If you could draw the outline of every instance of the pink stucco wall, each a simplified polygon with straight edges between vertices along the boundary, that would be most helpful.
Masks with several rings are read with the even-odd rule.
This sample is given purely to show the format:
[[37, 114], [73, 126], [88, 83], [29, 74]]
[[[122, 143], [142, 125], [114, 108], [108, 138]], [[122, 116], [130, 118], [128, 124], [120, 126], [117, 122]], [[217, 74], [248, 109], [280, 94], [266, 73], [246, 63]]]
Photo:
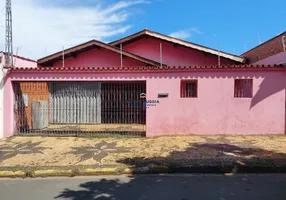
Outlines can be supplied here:
[[14, 117], [14, 108], [13, 104], [14, 100], [14, 93], [11, 80], [9, 76], [9, 74], [5, 73], [4, 78], [4, 117], [3, 116], [4, 122], [4, 137], [9, 137], [13, 135], [14, 127], [14, 122], [15, 124]]
[[[143, 38], [123, 46], [124, 51], [128, 51], [146, 58], [154, 60], [160, 63], [160, 43], [162, 43], [162, 51], [163, 63], [168, 65], [175, 66], [206, 65], [218, 65], [218, 56], [207, 53], [205, 53], [178, 45], [174, 46], [174, 44], [150, 37], [148, 38]], [[234, 64], [234, 61], [228, 60], [230, 59], [225, 59], [221, 57], [221, 65], [227, 65]]]
[[[285, 98], [286, 76], [285, 71], [246, 71], [248, 70], [235, 71], [231, 70], [219, 71], [204, 70], [199, 72], [171, 72], [149, 73], [140, 72], [134, 73], [113, 73], [107, 72], [103, 73], [87, 72], [69, 73], [71, 72], [61, 73], [34, 72], [28, 73], [13, 72], [8, 75], [5, 84], [5, 126], [4, 128], [6, 137], [12, 135], [14, 122], [12, 81], [20, 80], [31, 81], [97, 81], [110, 80], [119, 81], [146, 80], [147, 88], [147, 100], [159, 100], [159, 104], [155, 106], [150, 106], [147, 110], [147, 120], [146, 124], [147, 136], [152, 136], [174, 134], [281, 134], [285, 133]], [[249, 99], [234, 98], [234, 78], [253, 78], [253, 91], [254, 97]], [[198, 98], [191, 99], [187, 98], [184, 99], [180, 98], [180, 81], [183, 79], [198, 79]], [[158, 93], [169, 93], [169, 98], [157, 98]]]
[[286, 63], [286, 51], [285, 51], [274, 55], [261, 60], [255, 63], [254, 64], [254, 65], [269, 64], [281, 64]]
[[37, 62], [29, 59], [25, 59], [20, 57], [14, 57], [14, 66], [19, 67], [29, 68], [33, 67], [31, 68], [36, 68], [37, 66]]
[[[65, 60], [65, 67], [108, 67], [112, 66], [112, 67], [116, 66], [120, 66], [121, 64], [120, 54], [101, 48], [99, 49], [93, 49], [83, 53], [77, 54], [76, 58], [70, 57], [66, 59]], [[122, 66], [145, 66], [146, 64], [134, 59], [127, 57], [123, 56]], [[52, 65], [55, 67], [62, 67], [62, 61], [59, 61], [55, 63]]]
[[[147, 130], [150, 135], [175, 134], [249, 134], [281, 134], [285, 133], [285, 100], [286, 74], [282, 72], [199, 72], [195, 73], [182, 73], [174, 75], [159, 75], [160, 79], [150, 79], [147, 84], [148, 98], [155, 99], [158, 92], [169, 93], [169, 98], [164, 99], [160, 99], [160, 104], [154, 108], [148, 110], [148, 123]], [[234, 78], [253, 78], [253, 98], [234, 98]], [[180, 79], [198, 79], [198, 98], [180, 98]]]

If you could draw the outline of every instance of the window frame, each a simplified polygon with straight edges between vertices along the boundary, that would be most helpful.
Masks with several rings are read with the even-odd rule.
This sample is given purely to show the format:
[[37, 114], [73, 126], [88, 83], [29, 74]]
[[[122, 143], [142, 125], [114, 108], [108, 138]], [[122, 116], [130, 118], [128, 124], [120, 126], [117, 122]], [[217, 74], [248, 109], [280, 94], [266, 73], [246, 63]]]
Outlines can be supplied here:
[[[181, 80], [180, 83], [180, 98], [198, 98], [198, 80], [196, 79], [183, 79], [185, 80]], [[186, 85], [190, 83], [194, 83], [196, 88], [196, 95], [194, 96], [187, 96]]]
[[[243, 98], [244, 99], [249, 99], [253, 98], [253, 79], [251, 78], [236, 78], [238, 79], [234, 79], [234, 98], [239, 99]], [[236, 91], [244, 87], [244, 83], [245, 84], [247, 83], [243, 81], [251, 81], [250, 82], [250, 96], [246, 96], [242, 90], [243, 95], [242, 93], [242, 95], [237, 95], [239, 92]], [[239, 89], [238, 87], [237, 89], [237, 86], [238, 84], [241, 84]], [[236, 83], [238, 82], [236, 81], [242, 81], [241, 83]]]

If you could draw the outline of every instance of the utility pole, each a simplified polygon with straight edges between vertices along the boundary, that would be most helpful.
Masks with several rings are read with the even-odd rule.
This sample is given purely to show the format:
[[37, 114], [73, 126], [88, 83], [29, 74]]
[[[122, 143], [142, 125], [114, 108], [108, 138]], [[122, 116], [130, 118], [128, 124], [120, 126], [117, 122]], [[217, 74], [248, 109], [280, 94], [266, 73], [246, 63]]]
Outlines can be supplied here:
[[13, 67], [13, 47], [12, 30], [12, 15], [11, 0], [6, 0], [6, 35], [5, 45], [6, 59], [5, 59], [6, 61], [5, 66]]

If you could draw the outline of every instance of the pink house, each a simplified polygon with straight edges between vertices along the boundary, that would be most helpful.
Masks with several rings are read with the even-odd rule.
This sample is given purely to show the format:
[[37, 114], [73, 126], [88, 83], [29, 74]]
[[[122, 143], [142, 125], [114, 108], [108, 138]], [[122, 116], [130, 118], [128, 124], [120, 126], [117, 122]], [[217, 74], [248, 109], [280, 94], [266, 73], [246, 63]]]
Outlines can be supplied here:
[[4, 130], [5, 138], [14, 135], [71, 135], [108, 134], [121, 134], [151, 136], [185, 134], [286, 134], [285, 102], [286, 72], [284, 65], [246, 65], [246, 58], [226, 53], [150, 31], [147, 29], [108, 44], [93, 40], [66, 50], [46, 57], [38, 60], [38, 66], [21, 66], [10, 68], [5, 78], [4, 93], [5, 117]]

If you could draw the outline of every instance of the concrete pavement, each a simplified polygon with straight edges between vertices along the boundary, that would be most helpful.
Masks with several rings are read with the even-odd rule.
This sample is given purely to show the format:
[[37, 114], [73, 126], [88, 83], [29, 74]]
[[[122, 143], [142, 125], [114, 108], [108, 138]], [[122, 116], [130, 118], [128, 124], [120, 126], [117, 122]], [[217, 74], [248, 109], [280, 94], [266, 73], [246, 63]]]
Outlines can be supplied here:
[[176, 175], [139, 175], [129, 177], [125, 175], [117, 176], [77, 177], [73, 178], [54, 178], [16, 179], [0, 179], [0, 200], [25, 200], [38, 199], [42, 200], [59, 199], [81, 200], [94, 199], [104, 200], [105, 199], [120, 200], [118, 199], [131, 200], [158, 200], [162, 199], [177, 200], [204, 199], [227, 200], [231, 199], [236, 200], [256, 200], [260, 199], [267, 200], [286, 200], [286, 174], [248, 174], [246, 175], [240, 174], [229, 176], [222, 175], [178, 174]]
[[60, 176], [100, 175], [104, 174], [115, 175], [119, 174], [156, 173], [228, 173], [246, 173], [250, 172], [261, 173], [268, 173], [272, 172], [279, 173], [286, 173], [286, 138], [284, 135], [280, 136], [264, 135], [257, 136], [232, 135], [192, 135], [188, 136], [174, 136], [150, 138], [84, 138], [62, 137], [15, 137], [4, 140], [0, 140], [0, 177], [27, 177]]

